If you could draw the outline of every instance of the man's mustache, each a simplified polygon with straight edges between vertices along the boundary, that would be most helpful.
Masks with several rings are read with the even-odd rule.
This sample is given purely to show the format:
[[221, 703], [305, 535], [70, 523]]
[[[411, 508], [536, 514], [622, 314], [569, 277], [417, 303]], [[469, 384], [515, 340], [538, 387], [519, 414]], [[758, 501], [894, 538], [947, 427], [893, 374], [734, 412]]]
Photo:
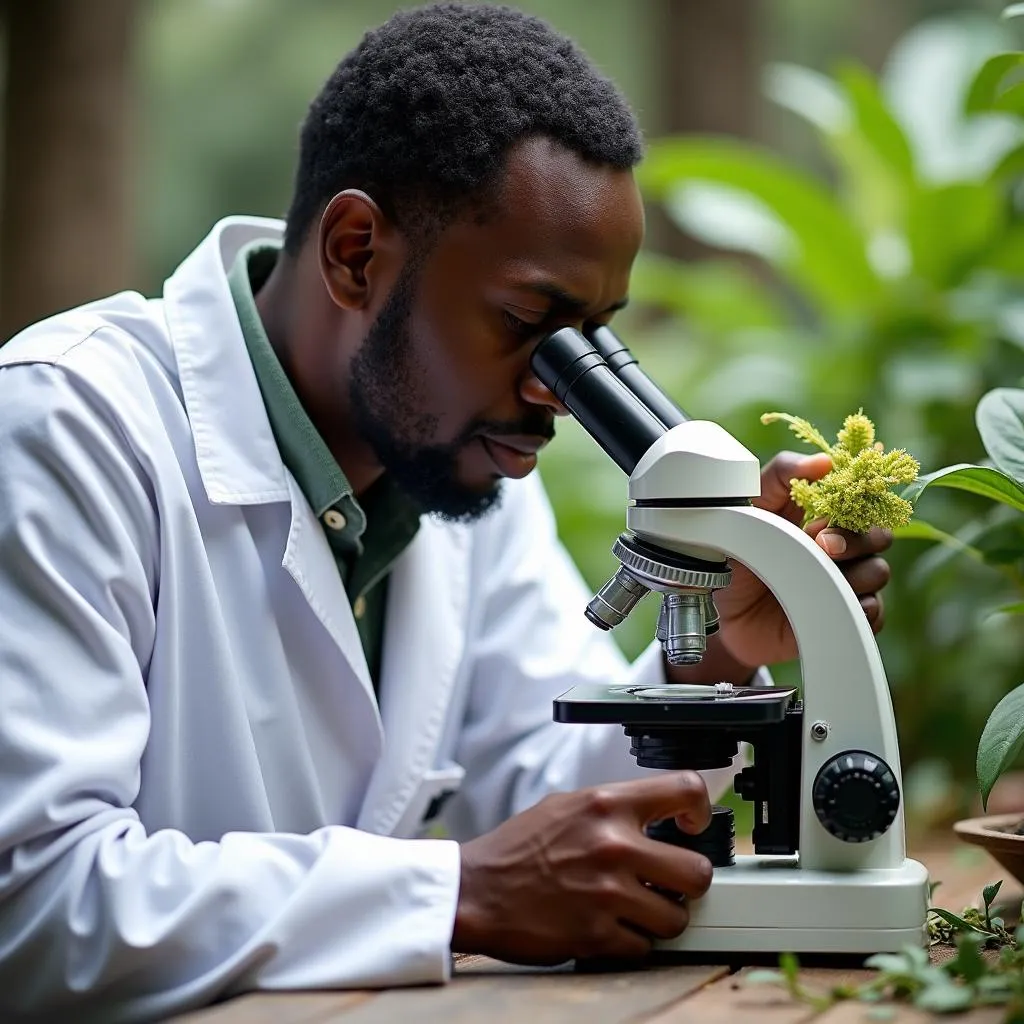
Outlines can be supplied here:
[[472, 436], [485, 435], [499, 438], [503, 435], [514, 436], [536, 437], [549, 441], [555, 437], [554, 418], [539, 411], [537, 415], [526, 416], [520, 419], [505, 421], [490, 420], [484, 421], [478, 421], [472, 425]]

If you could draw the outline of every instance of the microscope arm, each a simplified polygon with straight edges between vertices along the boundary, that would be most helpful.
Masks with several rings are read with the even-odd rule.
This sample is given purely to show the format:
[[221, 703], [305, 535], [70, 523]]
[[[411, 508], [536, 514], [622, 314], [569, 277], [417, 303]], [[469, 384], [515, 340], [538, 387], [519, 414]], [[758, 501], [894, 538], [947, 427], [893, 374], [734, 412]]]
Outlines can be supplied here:
[[[679, 551], [718, 551], [750, 568], [778, 599], [796, 635], [803, 681], [804, 723], [800, 841], [801, 863], [806, 867], [837, 870], [852, 866], [893, 867], [905, 858], [902, 807], [892, 827], [870, 845], [866, 860], [864, 846], [839, 841], [821, 826], [809, 795], [819, 768], [846, 749], [863, 749], [877, 754], [888, 764], [901, 788], [899, 752], [888, 686], [875, 640], [854, 592], [833, 562], [805, 532], [778, 516], [747, 505], [723, 507], [632, 507], [627, 510], [627, 526], [645, 541]], [[826, 722], [827, 734], [821, 741], [812, 737], [812, 725]]]

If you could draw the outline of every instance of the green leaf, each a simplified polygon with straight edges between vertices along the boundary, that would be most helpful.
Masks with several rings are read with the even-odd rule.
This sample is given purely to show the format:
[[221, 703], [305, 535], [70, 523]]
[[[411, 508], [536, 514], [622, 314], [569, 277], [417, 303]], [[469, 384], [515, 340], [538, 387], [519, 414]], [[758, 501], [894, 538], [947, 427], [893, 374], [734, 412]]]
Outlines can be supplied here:
[[980, 436], [987, 452], [997, 468], [1019, 481], [1024, 481], [1024, 390], [1004, 387], [994, 389], [983, 396], [977, 406], [975, 416]]
[[927, 986], [914, 996], [913, 1002], [915, 1006], [921, 1009], [934, 1012], [950, 1012], [966, 1009], [971, 1006], [973, 999], [971, 990], [964, 986], [957, 985], [951, 981]]
[[1002, 191], [994, 182], [978, 181], [919, 187], [911, 196], [907, 218], [907, 237], [916, 273], [940, 288], [946, 288], [958, 284], [968, 271], [973, 271], [978, 257], [992, 250], [1005, 228], [1005, 215]]
[[990, 57], [980, 68], [968, 90], [964, 108], [966, 113], [976, 113], [996, 109], [1000, 93], [999, 87], [1009, 72], [1024, 64], [1024, 52], [1005, 52]]
[[826, 133], [840, 132], [849, 128], [851, 111], [841, 89], [832, 78], [810, 68], [786, 62], [773, 62], [765, 68], [763, 90], [767, 97], [780, 106], [805, 119], [816, 129]]
[[981, 554], [987, 564], [995, 566], [1012, 566], [1024, 559], [1024, 517], [1015, 516], [1010, 521], [996, 523], [988, 528], [974, 540], [974, 545]]
[[844, 206], [855, 219], [864, 235], [871, 240], [869, 251], [875, 270], [889, 277], [903, 276], [909, 268], [909, 254], [904, 239], [909, 202], [917, 189], [913, 154], [903, 130], [883, 100], [873, 76], [859, 65], [847, 65], [839, 71], [839, 78], [845, 89], [851, 113], [847, 129], [828, 134], [827, 142], [842, 173], [840, 188]]
[[931, 486], [949, 487], [977, 494], [1005, 504], [1020, 511], [1024, 511], [1024, 486], [999, 470], [970, 464], [956, 464], [920, 477], [904, 489], [901, 496], [911, 502], [915, 501], [924, 490]]
[[990, 173], [989, 180], [1000, 184], [1024, 174], [1024, 144], [1020, 144], [1006, 152], [1000, 159]]
[[685, 262], [645, 250], [638, 255], [630, 280], [630, 297], [632, 303], [646, 303], [664, 311], [682, 314], [703, 330], [729, 332], [755, 327], [777, 327], [785, 323], [786, 318], [775, 295], [749, 271], [735, 261], [715, 260]]
[[1024, 224], [1015, 223], [1000, 235], [989, 249], [978, 260], [979, 269], [990, 269], [1016, 277], [1024, 276]]
[[879, 971], [889, 974], [900, 975], [912, 973], [914, 969], [914, 965], [905, 954], [882, 953], [873, 955], [865, 961], [865, 966], [870, 969]]
[[1015, 3], [1006, 7], [1001, 13], [1001, 17], [1004, 19], [1008, 19], [1024, 15], [1024, 3]]
[[905, 945], [902, 947], [904, 956], [916, 967], [921, 968], [930, 967], [930, 958], [927, 950], [920, 946], [912, 945]]
[[875, 79], [867, 69], [855, 64], [846, 64], [840, 70], [837, 77], [845, 89], [850, 100], [859, 132], [887, 167], [909, 181], [913, 180], [915, 172], [913, 152], [901, 126], [885, 103]]
[[[871, 72], [858, 64], [844, 64], [838, 69], [837, 81], [809, 69], [785, 63], [772, 65], [766, 76], [765, 91], [773, 101], [807, 119], [818, 130], [840, 169], [843, 204], [856, 221], [865, 235], [874, 239], [902, 235], [908, 197], [915, 183], [914, 155], [902, 127], [889, 109]], [[902, 272], [895, 252], [876, 245], [872, 252], [877, 270], [881, 259], [886, 259], [886, 272]]]
[[987, 800], [993, 787], [1003, 772], [1015, 759], [1024, 744], [1024, 685], [1020, 685], [1002, 698], [992, 711], [984, 727], [978, 747], [976, 764], [977, 778], [983, 806], [987, 808]]
[[945, 966], [953, 973], [960, 975], [967, 983], [972, 983], [985, 973], [985, 963], [980, 954], [981, 945], [985, 941], [982, 936], [972, 933], [965, 933], [957, 937], [957, 956]]
[[1002, 880], [1000, 880], [984, 887], [982, 894], [985, 908], [989, 908], [1001, 888]]
[[985, 887], [982, 894], [987, 925], [990, 929], [994, 927], [990, 914], [991, 905], [1002, 884], [1002, 879]]
[[926, 521], [916, 518], [909, 523], [901, 527], [896, 528], [893, 533], [895, 539], [918, 540], [934, 541], [955, 549], [966, 555], [980, 561], [984, 560], [981, 552], [953, 535], [939, 529]]
[[994, 101], [993, 110], [1010, 113], [1017, 115], [1024, 115], [1024, 83], [1017, 83], [1000, 94]]
[[[978, 928], [961, 917], [947, 910], [940, 908], [930, 908], [928, 912], [936, 915], [959, 931], [974, 932], [979, 932]], [[873, 966], [869, 961], [868, 966]]]
[[881, 283], [868, 262], [864, 240], [857, 228], [820, 182], [756, 146], [732, 140], [688, 137], [652, 141], [645, 160], [636, 171], [641, 188], [650, 198], [667, 202], [678, 189], [693, 183], [709, 183], [745, 192], [759, 201], [791, 233], [794, 243], [788, 255], [780, 255], [774, 265], [794, 279], [815, 301], [827, 309], [861, 312], [882, 294]]
[[792, 952], [785, 952], [780, 954], [779, 961], [780, 967], [785, 978], [790, 986], [796, 986], [799, 969], [799, 963], [797, 958]]
[[1024, 602], [1020, 602], [996, 607], [998, 608], [993, 609], [993, 614], [998, 613], [1015, 615], [1024, 614]]

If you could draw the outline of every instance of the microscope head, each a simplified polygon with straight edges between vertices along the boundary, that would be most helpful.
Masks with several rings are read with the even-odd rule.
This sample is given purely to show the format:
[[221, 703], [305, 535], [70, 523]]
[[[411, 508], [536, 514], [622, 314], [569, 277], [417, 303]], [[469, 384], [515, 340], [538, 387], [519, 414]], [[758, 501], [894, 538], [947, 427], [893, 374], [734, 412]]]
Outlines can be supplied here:
[[[758, 460], [718, 424], [690, 419], [640, 368], [636, 359], [607, 327], [598, 327], [587, 338], [571, 328], [560, 329], [541, 341], [532, 358], [533, 370], [629, 477], [628, 503], [635, 507], [744, 504], [761, 492]], [[731, 568], [722, 553], [663, 538], [655, 542], [636, 531], [625, 531], [612, 546], [620, 567], [589, 603], [585, 615], [596, 626], [607, 631], [620, 624], [647, 593], [658, 591], [662, 600], [656, 634], [671, 666], [699, 663], [706, 649], [706, 638], [719, 628], [713, 592], [731, 583]]]

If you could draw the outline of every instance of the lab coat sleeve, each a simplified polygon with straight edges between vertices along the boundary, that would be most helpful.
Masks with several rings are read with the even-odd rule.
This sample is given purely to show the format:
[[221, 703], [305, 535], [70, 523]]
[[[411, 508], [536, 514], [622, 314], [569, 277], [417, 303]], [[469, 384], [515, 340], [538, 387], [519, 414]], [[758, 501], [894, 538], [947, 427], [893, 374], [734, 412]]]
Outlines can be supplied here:
[[444, 981], [450, 970], [449, 944], [459, 884], [459, 850], [454, 842], [398, 840], [330, 826], [308, 835], [229, 833], [217, 841], [194, 842], [173, 829], [147, 832], [132, 806], [139, 790], [150, 719], [143, 673], [154, 638], [159, 586], [159, 529], [144, 454], [131, 450], [107, 405], [57, 366], [29, 365], [0, 369], [0, 1019], [26, 1014], [109, 1024], [154, 1020], [241, 990], [371, 986]]
[[[552, 510], [537, 473], [508, 486], [494, 531], [480, 546], [476, 573], [482, 609], [471, 642], [472, 683], [457, 755], [468, 780], [446, 809], [445, 822], [459, 839], [481, 834], [550, 793], [647, 775], [629, 754], [629, 743], [621, 726], [554, 723], [552, 700], [571, 687], [584, 682], [660, 685], [665, 681], [660, 644], [654, 641], [631, 666], [610, 635], [593, 626], [582, 613], [592, 595], [558, 537]], [[722, 796], [743, 760], [742, 752], [731, 767], [703, 772], [712, 800]], [[755, 684], [771, 685], [770, 675], [761, 669]]]

